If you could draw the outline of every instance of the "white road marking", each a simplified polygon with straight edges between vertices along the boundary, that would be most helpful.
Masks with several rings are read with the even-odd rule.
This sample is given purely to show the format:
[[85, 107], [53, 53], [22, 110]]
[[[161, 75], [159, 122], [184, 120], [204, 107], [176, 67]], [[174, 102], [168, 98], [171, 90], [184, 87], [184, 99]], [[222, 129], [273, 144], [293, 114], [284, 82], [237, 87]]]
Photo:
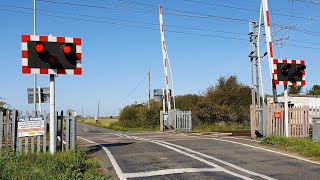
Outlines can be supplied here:
[[221, 163], [238, 170], [246, 173], [249, 174], [266, 179], [270, 179], [268, 180], [275, 179], [270, 177], [269, 177], [265, 175], [257, 173], [254, 172], [243, 168], [228, 162], [222, 160], [208, 155], [204, 154], [203, 153], [192, 150], [178, 145], [163, 141], [159, 141], [159, 142], [176, 147], [190, 152], [191, 153], [196, 154]]
[[245, 146], [253, 148], [262, 150], [285, 156], [293, 158], [307, 162], [314, 164], [320, 165], [320, 162], [318, 162], [310, 160], [296, 156], [287, 154], [280, 152], [264, 148], [251, 145], [246, 144], [233, 141], [220, 139], [216, 138], [209, 138], [211, 139], [219, 141], [227, 142], [236, 144]]
[[84, 130], [82, 131], [89, 132], [89, 130], [85, 127], [81, 128]]
[[[220, 166], [216, 164], [196, 156], [195, 155], [195, 154], [211, 159], [229, 166], [233, 168], [251, 175], [259, 177], [270, 180], [274, 180], [274, 178], [268, 177], [268, 176], [257, 173], [251, 171], [240, 167], [225, 161], [219, 159], [190, 149], [177, 145], [163, 141], [152, 140], [149, 142], [151, 142], [175, 151], [181, 154], [183, 154], [192, 158], [198, 160], [211, 166], [217, 168], [221, 168], [221, 170], [229, 174], [239, 177], [243, 179], [247, 179], [248, 177], [235, 173]], [[182, 149], [191, 152], [192, 154], [185, 152], [181, 150], [180, 149]], [[134, 136], [131, 136], [135, 139], [139, 140], [142, 139]], [[178, 149], [176, 148], [181, 148], [179, 149]]]
[[105, 151], [109, 158], [118, 176], [120, 180], [127, 180], [127, 179], [124, 175], [124, 174], [116, 161], [114, 157], [108, 149], [102, 145], [87, 139], [83, 138], [79, 136], [76, 136], [79, 138], [88, 142], [99, 146]]
[[198, 157], [193, 154], [188, 153], [181, 150], [168, 145], [164, 144], [160, 142], [154, 141], [149, 141], [151, 142], [167, 148], [175, 151], [181, 154], [183, 154], [197, 160], [215, 168], [217, 172], [218, 171], [222, 171], [228, 174], [238, 177], [242, 179], [248, 180], [252, 180], [252, 178], [247, 177], [233, 172], [226, 169], [212, 162], [206, 160], [202, 158]]
[[147, 177], [154, 176], [158, 176], [171, 174], [188, 173], [205, 172], [210, 172], [221, 171], [215, 168], [183, 168], [181, 169], [169, 169], [153, 171], [144, 172], [132, 173], [126, 173], [123, 175], [127, 178]]

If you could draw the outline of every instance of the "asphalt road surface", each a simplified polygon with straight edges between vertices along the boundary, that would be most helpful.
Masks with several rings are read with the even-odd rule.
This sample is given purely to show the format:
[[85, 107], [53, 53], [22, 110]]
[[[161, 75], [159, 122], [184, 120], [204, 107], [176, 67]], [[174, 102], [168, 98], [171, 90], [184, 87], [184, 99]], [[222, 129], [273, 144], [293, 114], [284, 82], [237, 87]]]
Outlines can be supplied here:
[[195, 179], [200, 180], [215, 179], [295, 179], [320, 180], [320, 163], [317, 163], [291, 155], [285, 154], [259, 147], [257, 142], [246, 137], [232, 137], [222, 134], [210, 134], [206, 135], [194, 134], [187, 134], [167, 132], [154, 132], [138, 133], [116, 132], [84, 124], [78, 124], [78, 137], [81, 146], [86, 146], [91, 154], [95, 156], [100, 160], [102, 167], [109, 171], [113, 179], [161, 180], [166, 179]]

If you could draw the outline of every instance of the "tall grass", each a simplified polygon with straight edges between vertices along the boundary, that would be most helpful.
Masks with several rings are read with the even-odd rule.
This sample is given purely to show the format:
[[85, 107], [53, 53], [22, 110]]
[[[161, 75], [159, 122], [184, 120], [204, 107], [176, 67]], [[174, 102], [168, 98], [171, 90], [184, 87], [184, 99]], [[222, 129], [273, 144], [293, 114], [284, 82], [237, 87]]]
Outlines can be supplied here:
[[261, 140], [261, 144], [270, 146], [283, 150], [296, 153], [303, 156], [311, 158], [316, 160], [320, 160], [320, 141], [314, 142], [316, 141], [313, 141], [309, 138], [289, 138], [277, 136], [272, 136], [274, 137], [268, 137], [264, 138]]
[[100, 166], [97, 160], [89, 157], [84, 152], [76, 151], [69, 151], [67, 152], [60, 152], [53, 155], [46, 153], [39, 153], [24, 155], [16, 155], [12, 153], [7, 157], [0, 155], [0, 179], [66, 179], [107, 179], [102, 171], [100, 171]]

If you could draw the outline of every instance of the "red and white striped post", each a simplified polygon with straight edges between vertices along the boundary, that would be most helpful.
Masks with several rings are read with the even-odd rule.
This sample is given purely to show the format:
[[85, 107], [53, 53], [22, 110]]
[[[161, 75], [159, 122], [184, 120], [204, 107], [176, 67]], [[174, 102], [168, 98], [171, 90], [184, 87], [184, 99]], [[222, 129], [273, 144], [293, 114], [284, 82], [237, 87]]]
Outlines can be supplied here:
[[168, 109], [168, 111], [171, 110], [171, 98], [169, 88], [168, 72], [167, 63], [167, 53], [165, 41], [164, 31], [163, 14], [163, 8], [164, 7], [160, 6], [159, 15], [160, 25], [161, 43], [162, 49], [163, 61], [165, 77], [166, 93], [166, 97]]
[[262, 0], [263, 10], [264, 18], [265, 30], [266, 38], [267, 48], [269, 63], [269, 69], [271, 82], [271, 86], [273, 91], [273, 96], [274, 102], [277, 102], [277, 95], [276, 86], [274, 83], [272, 73], [273, 75], [273, 58], [274, 60], [273, 47], [272, 40], [271, 29], [270, 14], [268, 4], [268, 0]]

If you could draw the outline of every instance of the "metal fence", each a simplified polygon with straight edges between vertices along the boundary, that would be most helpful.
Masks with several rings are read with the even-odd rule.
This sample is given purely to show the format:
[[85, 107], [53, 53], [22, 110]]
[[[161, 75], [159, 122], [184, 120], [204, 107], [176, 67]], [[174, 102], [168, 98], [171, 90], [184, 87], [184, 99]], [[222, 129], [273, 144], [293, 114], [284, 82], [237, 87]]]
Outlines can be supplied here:
[[[37, 152], [45, 152], [48, 150], [49, 138], [48, 134], [49, 130], [48, 125], [49, 121], [49, 117], [47, 113], [37, 114], [39, 115], [26, 113], [23, 115], [21, 111], [9, 110], [5, 112], [0, 112], [0, 153], [3, 152], [7, 154], [9, 151], [13, 151], [26, 154], [30, 152], [32, 153]], [[60, 117], [57, 112], [57, 115], [55, 119], [57, 125], [59, 117], [60, 126], [57, 126], [55, 130], [57, 145], [57, 150], [63, 151], [64, 150], [75, 149], [76, 143], [76, 119], [74, 111], [69, 110], [64, 117], [63, 113], [62, 111]], [[44, 121], [44, 134], [35, 136], [23, 137], [18, 137], [18, 119], [23, 118], [38, 118], [41, 117]]]
[[[284, 108], [272, 105], [264, 105], [260, 108], [252, 106], [250, 107], [251, 123], [251, 137], [256, 138], [257, 133], [266, 136], [270, 136], [274, 135], [279, 136], [285, 136], [284, 121]], [[288, 120], [289, 133], [289, 137], [305, 137], [309, 136], [309, 131], [311, 119], [311, 112], [316, 110], [305, 107], [290, 107], [288, 110], [289, 117]]]
[[168, 130], [172, 129], [178, 131], [192, 131], [192, 115], [191, 111], [172, 110], [168, 110], [170, 111], [168, 113], [164, 113], [162, 110], [160, 113], [160, 129], [161, 131]]

